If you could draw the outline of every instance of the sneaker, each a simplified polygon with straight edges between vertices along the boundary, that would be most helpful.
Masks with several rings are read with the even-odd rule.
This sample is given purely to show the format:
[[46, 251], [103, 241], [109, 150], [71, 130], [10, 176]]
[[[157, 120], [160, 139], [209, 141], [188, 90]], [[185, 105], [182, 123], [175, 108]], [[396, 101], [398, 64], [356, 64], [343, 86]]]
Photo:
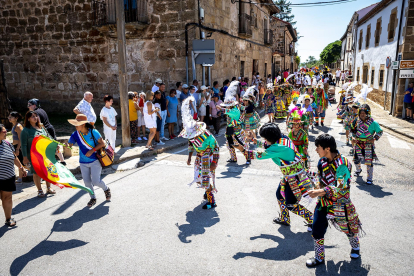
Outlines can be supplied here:
[[324, 124], [325, 123], [321, 122], [321, 126], [324, 126]]
[[165, 145], [165, 143], [161, 141], [157, 142], [158, 145]]
[[369, 185], [373, 185], [373, 181], [369, 179], [367, 179], [366, 184]]
[[22, 182], [22, 178], [18, 178], [15, 182], [17, 184], [22, 184], [23, 180]]
[[350, 255], [350, 256], [352, 259], [356, 259], [360, 258], [360, 250], [352, 249]]
[[354, 176], [359, 177], [362, 171], [363, 170], [359, 171], [355, 171]]
[[217, 207], [217, 206], [214, 202], [213, 204], [208, 202], [209, 203], [207, 203], [201, 207], [203, 208], [201, 209], [211, 209]]
[[142, 141], [142, 138], [140, 137], [138, 137], [138, 141]]
[[166, 141], [170, 140], [169, 139], [165, 137], [161, 137], [160, 139]]
[[317, 122], [316, 121], [315, 126], [319, 126], [319, 123]]
[[64, 166], [66, 166], [68, 164], [64, 161], [60, 161], [60, 163]]
[[352, 149], [349, 151], [349, 155], [353, 155], [354, 153], [354, 149]]
[[321, 259], [321, 261], [313, 257], [311, 258], [310, 259], [306, 261], [306, 266], [310, 268], [326, 263], [325, 262], [324, 258], [322, 261]]
[[306, 223], [305, 226], [307, 226], [307, 232], [312, 232], [313, 228], [312, 229], [313, 225], [313, 224]]
[[273, 218], [273, 223], [278, 224], [284, 225], [286, 226], [290, 226], [290, 224], [284, 221], [278, 217], [274, 219]]
[[251, 160], [247, 160], [246, 163], [246, 165], [250, 165], [251, 164]]
[[146, 141], [149, 140], [144, 136], [141, 138]]
[[175, 139], [174, 138], [171, 134], [169, 139], [171, 140]]
[[205, 192], [203, 197], [206, 201], [207, 199], [207, 194]]

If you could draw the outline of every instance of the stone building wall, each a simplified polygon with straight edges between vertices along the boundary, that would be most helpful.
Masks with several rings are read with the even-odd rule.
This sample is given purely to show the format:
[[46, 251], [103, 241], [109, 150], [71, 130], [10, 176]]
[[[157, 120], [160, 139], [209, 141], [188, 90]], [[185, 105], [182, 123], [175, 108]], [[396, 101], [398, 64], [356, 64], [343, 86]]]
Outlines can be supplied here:
[[[116, 109], [119, 101], [118, 80], [118, 52], [116, 38], [116, 26], [94, 24], [94, 8], [92, 0], [40, 0], [31, 2], [23, 0], [0, 0], [0, 59], [4, 59], [7, 89], [14, 109], [24, 110], [28, 99], [35, 97], [40, 99], [45, 110], [51, 113], [71, 113], [73, 108], [82, 98], [85, 91], [93, 91], [95, 110], [101, 110], [103, 103], [101, 99], [106, 93], [114, 96]], [[145, 24], [126, 23], [127, 65], [129, 91], [146, 91], [151, 88], [155, 79], [160, 77], [168, 88], [175, 88], [176, 81], [186, 81], [185, 44], [184, 27], [187, 22], [198, 22], [197, 0], [148, 0], [149, 23]], [[240, 61], [245, 61], [245, 75], [251, 78], [253, 59], [258, 59], [260, 74], [264, 76], [264, 66], [266, 61], [270, 73], [271, 57], [271, 49], [215, 32], [212, 36], [216, 41], [216, 63], [212, 69], [212, 79], [221, 82], [225, 79], [240, 75]], [[200, 0], [201, 5], [206, 11], [204, 25], [225, 31], [238, 36], [238, 6], [226, 0]], [[259, 27], [253, 31], [253, 37], [249, 39], [263, 43], [263, 17], [259, 14]], [[198, 28], [190, 28], [188, 35], [191, 49], [191, 40], [199, 38]], [[197, 67], [197, 77], [201, 76], [201, 66]], [[188, 77], [192, 79], [191, 64]]]

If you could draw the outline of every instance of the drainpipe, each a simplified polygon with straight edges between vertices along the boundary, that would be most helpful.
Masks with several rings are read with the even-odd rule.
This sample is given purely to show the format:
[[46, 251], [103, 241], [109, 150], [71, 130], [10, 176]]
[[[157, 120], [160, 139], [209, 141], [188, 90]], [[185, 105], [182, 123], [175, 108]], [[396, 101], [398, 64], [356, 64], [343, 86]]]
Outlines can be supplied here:
[[[392, 96], [391, 101], [392, 99], [391, 106], [391, 113], [390, 111], [389, 115], [395, 115], [395, 102], [396, 94], [397, 94], [395, 90], [396, 82], [396, 75], [399, 74], [399, 69], [394, 72], [393, 79]], [[400, 18], [398, 36], [397, 40], [396, 51], [395, 60], [398, 60], [399, 45], [400, 41], [402, 25], [402, 21], [403, 17], [405, 0], [402, 0], [402, 4]]]

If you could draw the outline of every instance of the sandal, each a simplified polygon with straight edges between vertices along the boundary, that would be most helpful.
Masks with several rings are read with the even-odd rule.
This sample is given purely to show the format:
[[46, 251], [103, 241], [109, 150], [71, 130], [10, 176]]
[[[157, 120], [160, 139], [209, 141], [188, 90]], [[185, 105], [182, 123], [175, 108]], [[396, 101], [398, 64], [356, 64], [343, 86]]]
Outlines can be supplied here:
[[105, 191], [104, 191], [106, 198], [107, 201], [110, 201], [111, 197], [111, 192], [109, 188]]
[[91, 198], [87, 205], [89, 207], [91, 207], [95, 205], [96, 203], [96, 199], [92, 198]]
[[290, 224], [282, 220], [278, 217], [274, 219], [273, 222], [273, 223], [278, 224], [284, 225], [286, 226], [290, 226]]
[[47, 188], [47, 192], [45, 193], [50, 194], [56, 194], [56, 191], [51, 188]]
[[37, 197], [41, 198], [45, 197], [45, 195], [43, 191], [44, 190], [38, 190], [38, 194]]
[[147, 150], [152, 151], [155, 149], [151, 146], [147, 147], [149, 146], [145, 146]]
[[6, 225], [10, 227], [12, 227], [16, 226], [16, 220], [15, 222], [14, 218], [9, 218], [11, 219], [6, 219], [5, 224]]
[[307, 259], [306, 266], [310, 268], [326, 263], [325, 262], [324, 258], [322, 261], [320, 261], [317, 259], [313, 257], [311, 258], [308, 260]]

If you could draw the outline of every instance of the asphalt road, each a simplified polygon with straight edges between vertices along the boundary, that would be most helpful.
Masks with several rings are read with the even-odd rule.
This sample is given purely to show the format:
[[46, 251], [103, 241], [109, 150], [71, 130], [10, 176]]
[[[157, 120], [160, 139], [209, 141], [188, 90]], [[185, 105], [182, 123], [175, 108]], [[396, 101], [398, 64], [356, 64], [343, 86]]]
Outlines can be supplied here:
[[[85, 207], [90, 197], [82, 191], [67, 189], [59, 190], [56, 195], [43, 199], [34, 197], [15, 201], [14, 214], [19, 226], [11, 230], [0, 226], [0, 245], [3, 249], [0, 260], [0, 275], [277, 275], [413, 275], [414, 243], [412, 236], [413, 226], [413, 204], [412, 154], [414, 145], [386, 132], [376, 145], [380, 161], [374, 164], [374, 186], [365, 185], [366, 173], [365, 167], [361, 178], [352, 181], [351, 195], [367, 236], [361, 239], [361, 259], [351, 261], [348, 240], [345, 235], [332, 228], [328, 229], [326, 237], [326, 265], [313, 269], [306, 268], [305, 261], [313, 255], [313, 242], [301, 218], [292, 215], [292, 225], [288, 227], [273, 224], [271, 220], [279, 214], [275, 193], [281, 174], [276, 165], [270, 161], [254, 160], [250, 166], [246, 166], [242, 155], [238, 154], [240, 164], [226, 164], [229, 155], [224, 144], [224, 137], [220, 135], [221, 155], [217, 172], [217, 209], [203, 210], [203, 190], [188, 186], [193, 177], [193, 166], [186, 166], [187, 150], [183, 148], [147, 160], [144, 167], [134, 170], [105, 176], [104, 180], [110, 186], [113, 197], [112, 202], [105, 202], [103, 191], [97, 190], [98, 203], [91, 210]], [[330, 107], [324, 129], [320, 127], [312, 132], [310, 150], [313, 167], [318, 160], [312, 140], [320, 133], [329, 132], [336, 136], [342, 154], [350, 150], [344, 143], [344, 131], [335, 118], [335, 109]]]

